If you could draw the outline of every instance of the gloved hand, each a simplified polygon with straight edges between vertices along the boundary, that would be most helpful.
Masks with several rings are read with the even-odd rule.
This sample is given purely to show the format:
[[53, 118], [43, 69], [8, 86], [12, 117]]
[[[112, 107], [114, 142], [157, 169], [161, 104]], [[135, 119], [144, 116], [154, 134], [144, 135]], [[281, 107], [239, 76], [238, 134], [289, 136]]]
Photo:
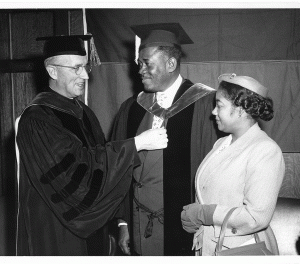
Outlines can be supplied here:
[[181, 218], [183, 229], [189, 233], [194, 233], [198, 230], [201, 225], [212, 225], [213, 223], [213, 214], [215, 210], [217, 205], [215, 204], [202, 204], [194, 203], [183, 207], [183, 210], [181, 214]]

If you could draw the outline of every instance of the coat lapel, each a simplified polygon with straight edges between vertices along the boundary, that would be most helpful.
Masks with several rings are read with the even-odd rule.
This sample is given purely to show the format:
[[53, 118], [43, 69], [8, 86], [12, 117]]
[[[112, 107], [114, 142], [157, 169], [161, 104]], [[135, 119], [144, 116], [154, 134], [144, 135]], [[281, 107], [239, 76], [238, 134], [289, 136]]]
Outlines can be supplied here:
[[[257, 123], [256, 123], [243, 135], [232, 144], [230, 143], [232, 139], [231, 135], [220, 139], [215, 145], [213, 149], [208, 154], [200, 165], [196, 174], [196, 181], [197, 197], [200, 203], [204, 203], [203, 199], [202, 199], [199, 187], [205, 185], [207, 181], [211, 178], [215, 171], [218, 171], [220, 166], [225, 162], [230, 163], [230, 161], [240, 153], [245, 147], [249, 145], [251, 141], [255, 140], [256, 137], [260, 129]], [[222, 148], [228, 144], [231, 144], [223, 150], [219, 153], [216, 153]]]

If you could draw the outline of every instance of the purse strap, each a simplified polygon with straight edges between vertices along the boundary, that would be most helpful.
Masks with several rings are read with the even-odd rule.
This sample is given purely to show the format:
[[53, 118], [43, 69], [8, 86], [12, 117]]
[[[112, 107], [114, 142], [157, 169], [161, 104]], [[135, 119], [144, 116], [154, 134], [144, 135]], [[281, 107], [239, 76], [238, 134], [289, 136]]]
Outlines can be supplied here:
[[[226, 215], [223, 221], [221, 228], [219, 239], [216, 246], [216, 252], [220, 252], [222, 249], [224, 239], [227, 226], [228, 222], [228, 221], [230, 217], [233, 212], [237, 207], [234, 207], [230, 209]], [[254, 236], [257, 244], [258, 242], [259, 244], [260, 240], [258, 236], [257, 233], [254, 233]]]

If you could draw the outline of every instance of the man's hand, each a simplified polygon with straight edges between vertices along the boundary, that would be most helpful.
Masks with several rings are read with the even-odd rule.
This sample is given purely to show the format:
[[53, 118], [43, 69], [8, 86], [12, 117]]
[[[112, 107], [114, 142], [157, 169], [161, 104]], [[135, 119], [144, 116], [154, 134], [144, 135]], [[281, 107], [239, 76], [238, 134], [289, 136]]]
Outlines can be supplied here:
[[167, 147], [168, 138], [167, 137], [166, 129], [164, 128], [160, 128], [156, 129], [152, 129], [145, 131], [139, 135], [134, 138], [137, 151], [144, 150], [150, 150], [163, 149]]
[[131, 255], [129, 244], [130, 240], [129, 234], [128, 227], [127, 225], [121, 225], [119, 228], [119, 235], [118, 244], [125, 255]]

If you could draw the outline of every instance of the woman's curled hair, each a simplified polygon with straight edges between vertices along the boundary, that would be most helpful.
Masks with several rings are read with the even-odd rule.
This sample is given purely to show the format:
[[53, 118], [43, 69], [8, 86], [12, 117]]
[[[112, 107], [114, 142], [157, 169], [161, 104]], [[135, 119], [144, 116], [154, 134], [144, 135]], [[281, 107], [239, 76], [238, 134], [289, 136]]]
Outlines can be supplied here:
[[242, 107], [245, 111], [248, 114], [254, 119], [260, 119], [266, 121], [268, 121], [272, 119], [274, 115], [273, 106], [273, 102], [271, 98], [267, 97], [265, 98], [258, 94], [241, 86], [231, 83], [224, 81], [222, 81], [219, 86], [219, 89], [225, 91], [224, 96], [233, 103], [236, 107]]

